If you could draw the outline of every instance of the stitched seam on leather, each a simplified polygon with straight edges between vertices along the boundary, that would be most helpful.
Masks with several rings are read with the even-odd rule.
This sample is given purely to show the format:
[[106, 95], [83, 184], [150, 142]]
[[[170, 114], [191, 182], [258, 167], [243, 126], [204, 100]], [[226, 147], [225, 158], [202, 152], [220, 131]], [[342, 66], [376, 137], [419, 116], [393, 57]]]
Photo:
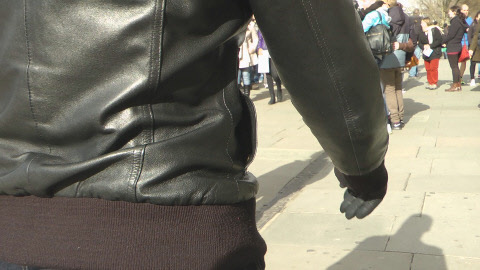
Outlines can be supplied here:
[[[233, 116], [230, 110], [227, 105], [225, 97], [225, 89], [223, 89], [223, 101], [224, 105], [228, 112], [230, 117], [230, 123], [233, 128]], [[233, 166], [233, 160], [230, 155], [228, 151], [228, 147], [230, 142], [231, 136], [230, 134], [227, 140], [226, 150], [226, 154], [227, 154], [232, 164], [232, 168]]]
[[134, 184], [130, 185], [133, 186], [134, 197], [134, 201], [138, 203], [137, 192], [138, 181], [140, 177], [141, 168], [143, 163], [143, 157], [145, 150], [145, 144], [142, 149], [143, 150], [134, 150], [132, 154], [133, 156], [132, 170], [131, 171], [128, 182]]
[[[165, 0], [161, 1], [161, 2], [161, 7], [159, 12], [159, 1], [155, 1], [153, 18], [150, 41], [150, 51], [149, 55], [150, 63], [149, 65], [148, 88], [150, 92], [149, 94], [152, 99], [155, 92], [158, 88], [160, 78], [161, 66], [161, 44], [163, 36], [163, 15], [165, 4]], [[144, 108], [145, 115], [150, 119], [150, 127], [149, 134], [142, 135], [144, 136], [145, 143], [150, 143], [154, 142], [154, 127], [153, 114], [150, 103], [147, 108]], [[156, 56], [154, 51], [157, 45], [158, 47], [158, 59]]]
[[153, 80], [154, 64], [155, 60], [153, 56], [153, 52], [155, 44], [155, 35], [157, 16], [157, 5], [158, 1], [155, 1], [154, 8], [154, 13], [152, 25], [150, 47], [150, 53], [149, 57], [150, 59], [149, 72], [148, 83], [149, 89], [154, 89], [153, 84]]
[[[233, 116], [230, 110], [227, 105], [225, 95], [225, 89], [223, 89], [222, 92], [223, 101], [224, 105], [228, 112], [230, 117], [230, 122], [232, 129], [233, 127]], [[228, 138], [225, 151], [231, 162], [231, 165], [233, 169], [233, 160], [229, 153], [228, 148], [230, 143], [231, 137], [231, 132]], [[239, 190], [238, 182], [235, 180], [237, 187], [238, 192]], [[230, 176], [227, 172], [227, 180], [228, 178], [229, 180]]]
[[[302, 0], [302, 6], [303, 6], [308, 19], [309, 23], [313, 30], [314, 35], [318, 45], [321, 47], [320, 53], [324, 56], [322, 60], [327, 68], [330, 77], [336, 90], [337, 96], [345, 102], [347, 108], [345, 109], [341, 106], [343, 113], [344, 119], [350, 139], [352, 148], [356, 163], [358, 171], [360, 172], [360, 168], [356, 151], [355, 147], [353, 143], [353, 138], [352, 134], [356, 129], [355, 123], [350, 121], [346, 115], [346, 114], [350, 114], [350, 107], [347, 99], [343, 91], [343, 88], [341, 82], [337, 76], [338, 73], [327, 43], [324, 37], [316, 32], [321, 32], [320, 27], [318, 21], [315, 16], [310, 16], [308, 8], [314, 14], [314, 10], [310, 0]], [[305, 7], [305, 2], [308, 2], [309, 8]], [[325, 61], [325, 57], [329, 59], [329, 61]]]
[[[29, 176], [30, 167], [32, 163], [38, 156], [36, 154], [29, 162], [26, 169], [27, 180], [27, 184], [30, 185], [30, 174]], [[29, 191], [28, 191], [29, 193], [31, 192]]]
[[[32, 58], [29, 37], [29, 33], [27, 25], [28, 25], [28, 18], [27, 13], [28, 15], [27, 6], [27, 0], [24, 0], [24, 25], [26, 44], [27, 55], [28, 63], [27, 61], [26, 76], [27, 86], [29, 98], [29, 106], [33, 121], [34, 121], [35, 126], [35, 130], [39, 137], [44, 141], [44, 137], [41, 133], [39, 129], [39, 123], [35, 113], [35, 109], [33, 103], [33, 94], [31, 84], [30, 73], [30, 69]], [[49, 150], [49, 155], [52, 151], [50, 145], [46, 144]]]

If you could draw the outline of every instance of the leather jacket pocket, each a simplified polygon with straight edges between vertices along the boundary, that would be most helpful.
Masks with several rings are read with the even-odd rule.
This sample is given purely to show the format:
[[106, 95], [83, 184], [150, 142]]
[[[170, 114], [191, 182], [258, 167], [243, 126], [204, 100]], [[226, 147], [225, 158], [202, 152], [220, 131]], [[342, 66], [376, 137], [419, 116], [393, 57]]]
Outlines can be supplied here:
[[239, 95], [241, 96], [240, 100], [242, 104], [242, 115], [241, 119], [236, 128], [236, 133], [240, 142], [243, 159], [246, 163], [245, 168], [247, 168], [252, 162], [254, 158], [256, 153], [257, 143], [257, 130], [256, 113], [254, 105], [250, 98], [242, 94]]

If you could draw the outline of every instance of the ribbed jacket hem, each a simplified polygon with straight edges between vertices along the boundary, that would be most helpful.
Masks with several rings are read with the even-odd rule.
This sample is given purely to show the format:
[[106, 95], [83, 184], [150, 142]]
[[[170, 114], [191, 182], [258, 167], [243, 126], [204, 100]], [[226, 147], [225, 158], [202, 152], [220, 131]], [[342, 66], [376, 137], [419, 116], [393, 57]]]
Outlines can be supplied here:
[[87, 198], [48, 198], [0, 196], [0, 261], [52, 269], [263, 269], [266, 246], [257, 230], [255, 222], [255, 199], [231, 205], [188, 206], [163, 206], [148, 204], [142, 204]]

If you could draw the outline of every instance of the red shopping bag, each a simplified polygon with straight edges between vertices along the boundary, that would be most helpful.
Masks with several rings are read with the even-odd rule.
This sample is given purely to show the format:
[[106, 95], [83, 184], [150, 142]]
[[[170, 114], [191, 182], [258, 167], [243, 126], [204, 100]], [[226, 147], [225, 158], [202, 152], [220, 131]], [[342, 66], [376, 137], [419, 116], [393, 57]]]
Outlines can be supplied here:
[[464, 37], [464, 45], [463, 45], [461, 53], [459, 57], [459, 62], [463, 62], [469, 59], [470, 59], [469, 53], [468, 50], [465, 39]]

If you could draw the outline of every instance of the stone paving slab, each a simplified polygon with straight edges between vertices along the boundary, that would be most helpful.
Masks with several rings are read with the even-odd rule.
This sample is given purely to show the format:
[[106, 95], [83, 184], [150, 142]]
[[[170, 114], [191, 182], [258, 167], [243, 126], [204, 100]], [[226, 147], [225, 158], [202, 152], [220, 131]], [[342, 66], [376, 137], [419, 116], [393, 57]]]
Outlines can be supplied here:
[[[480, 177], [480, 160], [470, 160], [464, 159], [460, 160], [456, 159], [457, 160], [451, 159], [435, 159], [432, 164], [431, 174], [436, 175], [452, 175], [456, 176], [461, 175], [475, 175]], [[418, 171], [418, 173], [422, 174], [424, 172]]]
[[[331, 190], [320, 190], [312, 188], [304, 190], [292, 201], [284, 211], [291, 213], [308, 213], [331, 214], [339, 214], [339, 207], [342, 201], [344, 190], [338, 188], [338, 191], [335, 192]], [[387, 195], [379, 206], [371, 215], [392, 216], [403, 216], [420, 215], [424, 206], [425, 196], [425, 192], [389, 191]]]
[[436, 146], [441, 147], [471, 147], [475, 148], [480, 147], [480, 141], [478, 137], [479, 136], [469, 136], [471, 137], [464, 136], [460, 137], [456, 136], [457, 137], [439, 137], [436, 142]]
[[406, 186], [406, 191], [414, 191], [437, 192], [442, 192], [465, 193], [480, 193], [480, 181], [478, 176], [466, 175], [424, 175], [420, 174], [412, 173], [410, 177]]
[[[415, 139], [411, 139], [413, 138], [407, 136], [403, 136], [400, 130], [397, 134], [395, 134], [399, 136], [390, 136], [390, 145], [398, 145], [399, 147], [420, 146], [435, 146], [437, 141], [437, 137], [431, 136], [425, 136], [415, 137]], [[409, 127], [406, 127], [405, 130], [407, 129]], [[402, 133], [404, 130], [401, 131]], [[387, 154], [389, 154], [388, 151]]]
[[393, 229], [394, 234], [390, 236], [386, 249], [387, 251], [402, 252], [431, 255], [446, 255], [468, 257], [479, 257], [480, 237], [480, 232], [478, 232], [478, 222], [475, 222], [476, 219], [466, 216], [462, 218], [450, 218], [447, 216], [441, 216], [441, 213], [437, 213], [436, 216], [422, 215], [421, 217], [413, 216], [407, 218], [403, 217], [398, 217], [394, 224]]
[[480, 269], [480, 259], [476, 258], [461, 257], [453, 256], [436, 256], [420, 254], [414, 254], [413, 261], [412, 260], [411, 270], [423, 270], [427, 269], [444, 270], [476, 270]]
[[[409, 265], [412, 259], [413, 254], [392, 252], [386, 252], [359, 250], [346, 250], [344, 249], [319, 247], [314, 245], [310, 246], [296, 245], [283, 245], [271, 244], [268, 251], [269, 255], [265, 263], [269, 266], [268, 269], [290, 269], [313, 270], [323, 269], [334, 270], [357, 269], [384, 269], [387, 264], [389, 270], [410, 270]], [[277, 260], [274, 258], [288, 258], [288, 260]]]
[[432, 169], [432, 164], [434, 161], [430, 159], [412, 158], [402, 158], [390, 157], [388, 153], [385, 160], [385, 165], [389, 173], [389, 174], [393, 174], [407, 172], [411, 172], [413, 171], [417, 173], [424, 174], [430, 174]]
[[417, 158], [434, 159], [446, 159], [465, 160], [463, 159], [472, 160], [480, 160], [480, 147], [464, 146], [455, 146], [441, 147], [437, 146], [435, 147], [423, 146], [419, 148]]
[[[480, 220], [480, 193], [464, 193], [442, 192], [427, 192], [426, 195], [422, 213], [427, 215], [444, 218], [448, 217], [449, 219], [460, 220], [468, 219], [473, 220]], [[480, 231], [478, 231], [478, 235], [480, 235]]]
[[[363, 250], [372, 250], [383, 251], [387, 243], [392, 226], [395, 218], [388, 216], [371, 216], [367, 219], [361, 220], [346, 220], [342, 214], [295, 213], [286, 213], [279, 214], [268, 226], [261, 230], [261, 234], [268, 243], [272, 244], [303, 245], [310, 246], [315, 245], [320, 246], [350, 249], [359, 248]], [[378, 236], [364, 241], [373, 235]]]

